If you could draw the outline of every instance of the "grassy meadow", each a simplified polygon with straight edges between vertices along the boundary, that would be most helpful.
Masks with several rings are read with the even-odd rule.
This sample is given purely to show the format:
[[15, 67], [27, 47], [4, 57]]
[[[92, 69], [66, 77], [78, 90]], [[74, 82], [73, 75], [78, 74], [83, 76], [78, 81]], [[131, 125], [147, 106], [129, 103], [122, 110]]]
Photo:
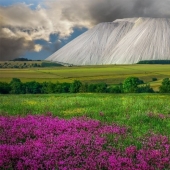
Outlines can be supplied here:
[[85, 115], [93, 119], [95, 119], [109, 123], [116, 123], [120, 125], [124, 125], [130, 128], [133, 132], [134, 136], [138, 137], [147, 133], [150, 131], [167, 135], [170, 136], [170, 95], [158, 94], [121, 94], [117, 95], [111, 94], [92, 94], [73, 94], [39, 95], [0, 95], [0, 113], [3, 115], [14, 115], [41, 114], [45, 114], [49, 112], [56, 116], [63, 118], [80, 117]]
[[[61, 67], [39, 68], [27, 68], [19, 69], [1, 68], [0, 71], [0, 81], [3, 82], [10, 82], [13, 77], [21, 79], [22, 82], [26, 82], [35, 80], [39, 82], [49, 81], [54, 82], [58, 81], [61, 82], [73, 82], [76, 78], [76, 80], [80, 80], [82, 82], [96, 83], [97, 82], [104, 82], [108, 84], [116, 84], [120, 83], [125, 79], [128, 77], [133, 76], [137, 77], [143, 80], [144, 82], [149, 83], [154, 90], [158, 90], [159, 87], [162, 81], [162, 79], [170, 76], [170, 69], [169, 65], [146, 65], [140, 64], [142, 65], [120, 65], [96, 66], [66, 67]], [[157, 81], [152, 81], [152, 78], [157, 78]]]

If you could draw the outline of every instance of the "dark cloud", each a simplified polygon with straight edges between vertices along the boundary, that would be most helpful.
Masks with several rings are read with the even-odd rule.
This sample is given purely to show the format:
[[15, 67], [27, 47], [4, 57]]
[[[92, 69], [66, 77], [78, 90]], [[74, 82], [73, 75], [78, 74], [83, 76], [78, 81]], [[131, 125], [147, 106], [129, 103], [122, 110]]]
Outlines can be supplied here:
[[23, 38], [15, 39], [17, 38], [0, 38], [0, 60], [2, 61], [11, 60], [20, 56], [24, 55], [26, 51], [33, 50], [34, 50], [35, 46], [34, 48], [34, 43], [32, 41], [28, 41]]
[[133, 9], [132, 16], [137, 17], [148, 17], [155, 18], [159, 17], [162, 18], [166, 18], [170, 16], [169, 11], [167, 11], [164, 7], [165, 11], [162, 13], [161, 9], [162, 11], [161, 7], [165, 5], [163, 4], [168, 4], [167, 5], [169, 8], [170, 6], [170, 2], [163, 1], [160, 3], [159, 1], [155, 0], [141, 0], [143, 1], [137, 0], [134, 4]]
[[76, 4], [74, 3], [78, 1], [72, 0], [69, 7], [63, 8], [62, 13], [62, 17], [63, 19], [67, 19], [69, 21], [79, 20], [79, 18], [84, 19], [84, 21], [89, 20], [90, 20], [93, 25], [97, 24], [101, 22], [110, 22], [115, 20], [116, 19], [126, 18], [133, 17], [156, 17], [165, 18], [170, 17], [170, 1], [168, 0], [161, 0], [163, 1], [157, 0], [83, 0], [79, 3]]

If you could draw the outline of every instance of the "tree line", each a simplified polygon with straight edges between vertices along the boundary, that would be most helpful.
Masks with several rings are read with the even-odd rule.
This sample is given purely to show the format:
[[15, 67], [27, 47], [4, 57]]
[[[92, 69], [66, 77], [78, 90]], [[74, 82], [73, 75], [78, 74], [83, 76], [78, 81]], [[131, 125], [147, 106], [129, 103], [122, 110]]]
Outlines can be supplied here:
[[29, 60], [24, 62], [24, 59], [23, 62], [14, 62], [16, 61], [10, 62], [10, 61], [8, 62], [0, 63], [0, 68], [17, 68], [21, 69], [25, 68], [40, 67], [59, 67], [63, 66], [62, 64], [51, 62], [42, 62], [38, 61], [38, 62], [35, 61], [29, 62]]
[[[23, 83], [20, 79], [16, 78], [13, 78], [10, 83], [2, 82], [0, 82], [0, 94], [42, 94], [63, 93], [154, 93], [154, 91], [150, 86], [149, 84], [144, 84], [144, 82], [138, 78], [136, 77], [128, 77], [121, 83], [117, 85], [109, 85], [103, 82], [99, 83], [82, 83], [81, 81], [77, 80], [76, 80], [71, 83], [65, 83], [67, 82], [62, 83], [56, 82], [57, 83], [47, 82], [40, 83], [35, 81], [27, 82]], [[170, 80], [169, 78], [165, 78], [164, 80], [163, 78], [162, 84], [159, 89], [160, 94], [161, 93], [170, 93]]]
[[170, 60], [141, 60], [143, 61], [140, 61], [136, 64], [170, 64]]

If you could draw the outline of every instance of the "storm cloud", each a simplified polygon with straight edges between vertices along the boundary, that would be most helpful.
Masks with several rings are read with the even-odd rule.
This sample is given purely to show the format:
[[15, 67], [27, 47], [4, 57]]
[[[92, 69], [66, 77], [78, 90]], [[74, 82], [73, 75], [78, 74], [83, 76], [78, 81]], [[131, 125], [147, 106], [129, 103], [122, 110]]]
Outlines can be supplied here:
[[[30, 5], [22, 4], [21, 3], [6, 7], [0, 7], [0, 60], [9, 60], [14, 58], [19, 57], [28, 51], [33, 51], [37, 52], [44, 48], [40, 44], [36, 44], [35, 41], [36, 40], [42, 39], [46, 41], [50, 41], [50, 34], [58, 34], [60, 39], [64, 39], [71, 35], [74, 31], [74, 28], [91, 28], [95, 25], [102, 22], [111, 22], [116, 19], [136, 17], [149, 17], [170, 18], [170, 1], [168, 0], [104, 0], [58, 0], [48, 1], [46, 0], [41, 3], [36, 9], [32, 9]], [[59, 45], [58, 43], [56, 48], [57, 50]]]
[[[11, 39], [7, 38], [0, 38], [0, 48], [1, 60], [12, 59], [13, 59], [19, 56], [23, 55], [26, 50], [32, 50], [34, 49], [34, 45], [32, 41], [27, 41], [23, 38], [12, 38], [14, 39], [10, 38]], [[4, 43], [1, 43], [2, 42]]]

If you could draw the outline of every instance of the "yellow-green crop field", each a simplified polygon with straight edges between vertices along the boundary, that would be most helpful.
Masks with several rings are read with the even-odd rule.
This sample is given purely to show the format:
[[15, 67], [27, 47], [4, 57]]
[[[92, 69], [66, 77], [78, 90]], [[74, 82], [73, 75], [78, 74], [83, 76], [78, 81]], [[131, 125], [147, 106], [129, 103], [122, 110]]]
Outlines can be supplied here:
[[[31, 81], [35, 80], [39, 82], [49, 81], [54, 82], [58, 81], [61, 82], [71, 82], [74, 80], [79, 80], [83, 82], [88, 82], [92, 83], [101, 82], [105, 82], [109, 84], [116, 84], [120, 83], [126, 78], [131, 76], [135, 76], [145, 81], [143, 82], [149, 83], [154, 90], [158, 90], [163, 78], [165, 78], [170, 77], [170, 65], [142, 65], [144, 64], [140, 65], [135, 64], [137, 65], [113, 65], [91, 66], [85, 66], [61, 67], [39, 68], [29, 68], [17, 69], [1, 68], [0, 71], [0, 81], [3, 82], [10, 82], [12, 78], [18, 78], [22, 80], [24, 82]], [[157, 78], [157, 81], [152, 81], [152, 78]]]

